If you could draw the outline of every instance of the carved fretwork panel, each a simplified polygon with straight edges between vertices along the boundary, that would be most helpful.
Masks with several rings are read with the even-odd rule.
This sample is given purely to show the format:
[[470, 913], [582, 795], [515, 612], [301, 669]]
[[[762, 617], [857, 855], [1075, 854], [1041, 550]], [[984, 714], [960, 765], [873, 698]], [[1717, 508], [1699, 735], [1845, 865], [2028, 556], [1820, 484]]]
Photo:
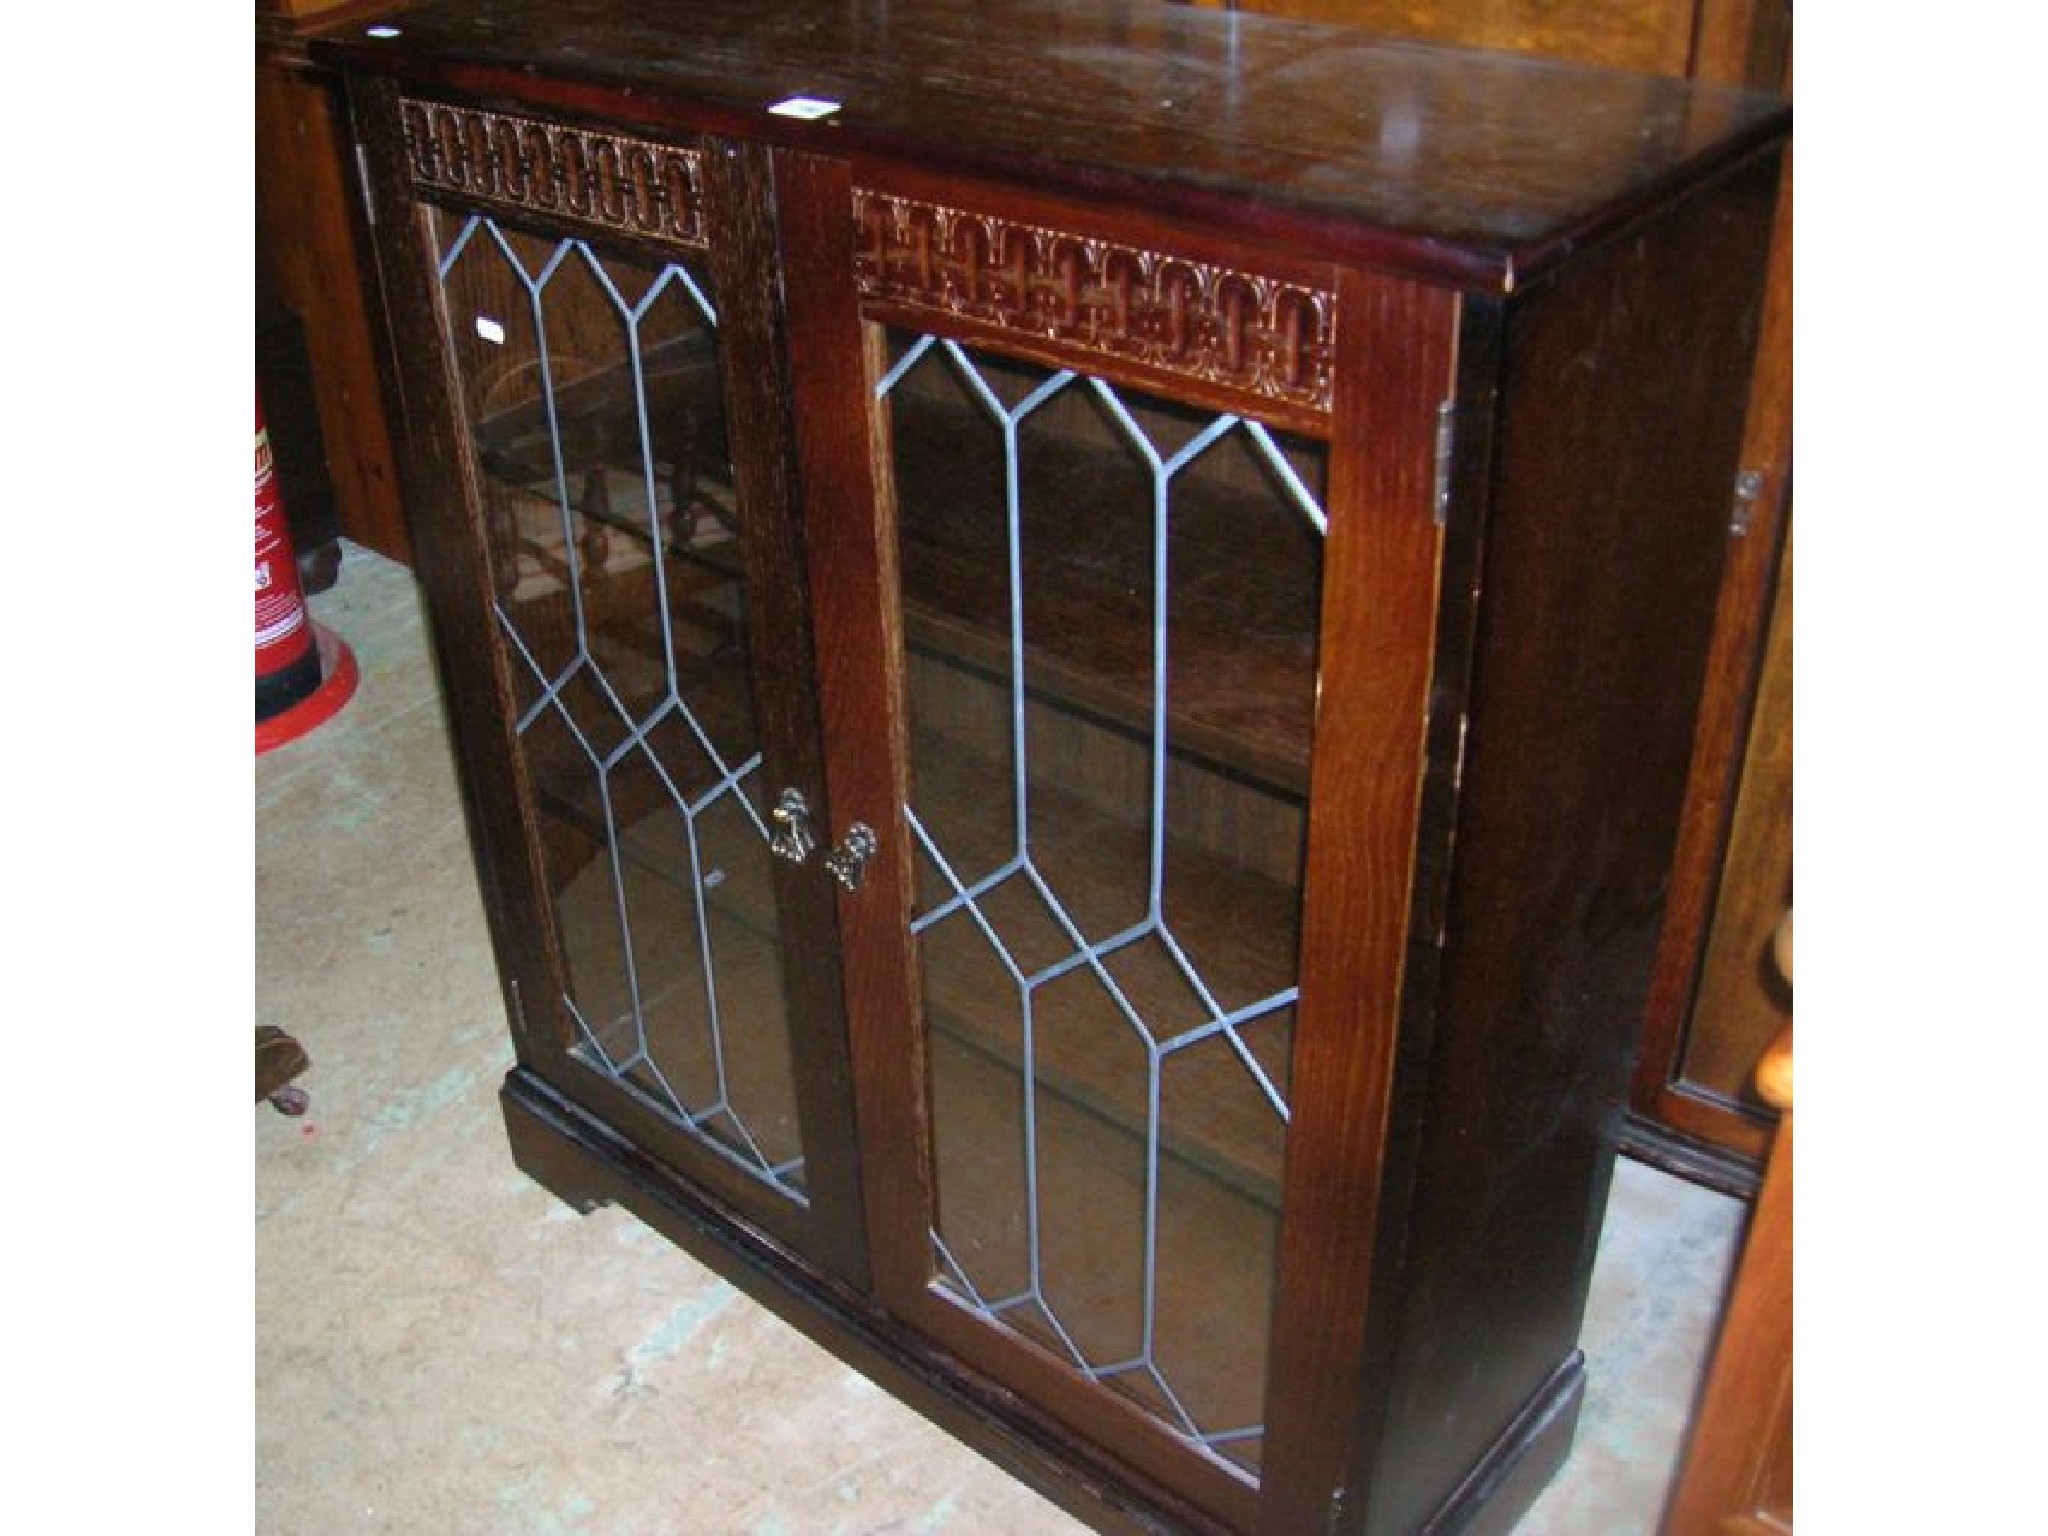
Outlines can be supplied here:
[[1274, 407], [1288, 420], [1326, 421], [1330, 410], [1337, 318], [1335, 293], [1316, 286], [1006, 218], [855, 188], [856, 274], [863, 299], [915, 322], [951, 317], [1085, 360], [1110, 359], [1247, 398], [1248, 408]]
[[705, 249], [707, 241], [700, 151], [609, 132], [551, 123], [494, 111], [407, 98], [401, 105], [404, 136], [415, 185], [464, 198], [690, 249]]

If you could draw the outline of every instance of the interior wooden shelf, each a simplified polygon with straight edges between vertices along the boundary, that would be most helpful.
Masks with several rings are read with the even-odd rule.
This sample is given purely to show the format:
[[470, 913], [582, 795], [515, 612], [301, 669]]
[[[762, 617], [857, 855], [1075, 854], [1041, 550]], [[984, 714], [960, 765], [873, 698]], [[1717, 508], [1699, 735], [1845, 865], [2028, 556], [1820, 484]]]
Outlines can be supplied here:
[[[1170, 747], [1295, 795], [1306, 794], [1314, 701], [1320, 546], [1272, 486], [1195, 467], [1173, 479], [1170, 522], [1167, 720]], [[1129, 449], [1061, 438], [1056, 452], [1029, 452], [1022, 547], [1027, 689], [1142, 737], [1152, 728], [1154, 635], [1150, 481]], [[1011, 668], [1008, 528], [1000, 463], [962, 448], [990, 431], [966, 408], [921, 401], [894, 412], [901, 574], [907, 635], [911, 645], [1004, 678]], [[651, 350], [644, 366], [660, 477], [692, 514], [670, 545], [670, 554], [736, 579], [741, 551], [714, 532], [738, 524], [715, 397], [714, 355], [692, 335]], [[571, 501], [587, 520], [648, 543], [645, 513], [620, 515], [606, 486], [639, 461], [629, 373], [623, 364], [558, 386], [554, 409]], [[536, 399], [486, 418], [475, 431], [482, 461], [495, 476], [530, 494], [554, 475], [545, 409]]]
[[[1314, 695], [1320, 543], [1270, 489], [1188, 471], [1172, 481], [1169, 545], [1168, 730], [1170, 750], [1193, 755], [1295, 794], [1306, 793]], [[1023, 473], [1024, 529], [1021, 546], [1026, 686], [1034, 695], [1082, 709], [1137, 735], [1150, 733], [1153, 704], [1154, 636], [1150, 481], [1129, 450], [1063, 440], [1058, 451], [1030, 454]], [[897, 518], [906, 629], [910, 643], [1005, 678], [1010, 671], [1010, 554], [1001, 465], [962, 446], [990, 430], [967, 411], [924, 403], [895, 411]]]
[[[1290, 986], [1296, 973], [1297, 897], [1281, 884], [1236, 868], [1206, 852], [1168, 843], [1166, 913], [1172, 931], [1224, 1006], [1243, 1006]], [[1161, 1151], [1260, 1203], [1277, 1208], [1282, 1124], [1225, 1038], [1216, 1036], [1164, 1058]], [[1137, 1136], [1145, 1134], [1148, 1089], [1143, 1046], [1101, 983], [1085, 968], [1037, 991], [1036, 1066], [1039, 1086]], [[1041, 789], [1033, 792], [1033, 856], [1065, 906], [1105, 914], [1125, 907], [1135, 921], [1149, 855], [1145, 828], [1106, 816], [1072, 796]], [[1021, 1005], [1018, 990], [963, 911], [929, 929], [921, 946], [929, 1027], [1015, 1071], [1021, 1071]], [[1001, 771], [987, 759], [950, 745], [917, 754], [920, 819], [950, 828], [946, 855], [964, 881], [997, 867], [1010, 856], [1006, 826], [985, 808], [1007, 803]], [[1147, 940], [1108, 959], [1105, 966], [1158, 1039], [1198, 1025], [1207, 1017], [1193, 990]], [[1025, 968], [1073, 949], [1017, 876], [1013, 893], [983, 905]], [[1292, 1013], [1284, 1008], [1246, 1027], [1243, 1035], [1284, 1097]], [[1108, 938], [1108, 923], [1098, 920], [1083, 927], [1091, 942]], [[956, 934], [942, 945], [933, 938], [944, 927]], [[930, 908], [934, 894], [928, 883], [919, 907]]]

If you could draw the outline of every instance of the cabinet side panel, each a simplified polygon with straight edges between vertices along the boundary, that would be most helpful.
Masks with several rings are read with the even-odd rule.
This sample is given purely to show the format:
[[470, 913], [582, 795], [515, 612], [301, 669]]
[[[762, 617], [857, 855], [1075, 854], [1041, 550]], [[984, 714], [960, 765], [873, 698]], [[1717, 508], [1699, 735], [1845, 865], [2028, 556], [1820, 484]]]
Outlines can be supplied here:
[[1399, 1320], [1368, 1530], [1389, 1533], [1423, 1529], [1443, 1507], [1445, 1465], [1473, 1467], [1575, 1348], [1658, 937], [1721, 577], [1778, 164], [1768, 157], [1743, 168], [1519, 297], [1506, 316], [1491, 493], [1485, 516], [1478, 620], [1437, 1014], [1426, 1072], [1419, 1161], [1397, 1309]]

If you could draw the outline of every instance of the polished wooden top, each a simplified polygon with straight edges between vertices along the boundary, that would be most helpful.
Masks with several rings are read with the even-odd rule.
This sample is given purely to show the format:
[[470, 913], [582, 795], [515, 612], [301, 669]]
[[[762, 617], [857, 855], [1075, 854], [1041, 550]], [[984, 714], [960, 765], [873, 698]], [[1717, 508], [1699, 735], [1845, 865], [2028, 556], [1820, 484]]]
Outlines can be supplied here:
[[[1776, 97], [1507, 54], [1390, 40], [1353, 29], [1133, 0], [429, 0], [391, 18], [400, 35], [373, 40], [360, 22], [345, 22], [314, 47], [315, 57], [394, 74], [410, 83], [660, 128], [720, 132], [1017, 181], [1041, 191], [1120, 201], [1153, 214], [1285, 242], [1305, 251], [1487, 288], [1510, 288], [1679, 189], [1787, 133], [1790, 107]], [[804, 122], [768, 110], [793, 95], [839, 102], [830, 117]]]

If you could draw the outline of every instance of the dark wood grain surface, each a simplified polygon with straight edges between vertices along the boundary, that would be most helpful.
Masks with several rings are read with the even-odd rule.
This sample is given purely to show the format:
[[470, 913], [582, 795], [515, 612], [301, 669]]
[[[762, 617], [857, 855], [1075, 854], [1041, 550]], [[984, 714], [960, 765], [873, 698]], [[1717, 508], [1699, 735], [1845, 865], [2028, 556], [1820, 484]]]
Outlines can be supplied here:
[[[1777, 207], [1757, 365], [1740, 463], [1760, 476], [1746, 534], [1731, 540], [1679, 840], [1674, 853], [1670, 912], [1660, 944], [1631, 1099], [1630, 1150], [1647, 1161], [1753, 1198], [1768, 1145], [1770, 1116], [1738, 1086], [1783, 1014], [1771, 980], [1756, 963], [1771, 917], [1749, 912], [1751, 950], [1711, 950], [1722, 902], [1787, 900], [1792, 854], [1789, 804], [1791, 763], [1790, 546], [1792, 517], [1793, 173], [1789, 151]], [[1722, 1054], [1723, 1070], [1696, 1082], [1690, 1054], [1698, 1047]], [[1775, 784], [1769, 765], [1752, 788], [1744, 760], [1753, 749], [1783, 777]], [[1733, 1016], [1711, 1007], [1709, 994], [1743, 999]], [[1774, 638], [1772, 613], [1783, 606], [1785, 634]], [[1751, 1009], [1772, 1016], [1760, 1029]]]
[[1588, 260], [1509, 310], [1503, 332], [1492, 488], [1484, 514], [1465, 751], [1432, 1039], [1406, 1059], [1429, 1076], [1404, 1267], [1379, 1321], [1401, 1314], [1376, 1462], [1371, 1531], [1414, 1530], [1436, 1505], [1443, 1467], [1476, 1462], [1493, 1427], [1535, 1396], [1576, 1341], [1663, 911], [1727, 540], [1728, 470], [1739, 444], [1776, 188], [1775, 166], [1756, 166], [1682, 204], [1653, 232]]
[[[408, 468], [487, 894], [521, 1054], [506, 1098], [522, 1163], [576, 1199], [614, 1198], [771, 1280], [850, 1355], [1033, 1478], [1061, 1484], [1103, 1528], [1386, 1536], [1422, 1529], [1505, 1530], [1562, 1452], [1584, 1386], [1576, 1341], [1636, 1028], [1651, 972], [1712, 629], [1785, 111], [1773, 98], [1133, 0], [859, 0], [743, 6], [736, 0], [429, 0], [387, 42], [336, 35], [325, 56], [393, 78], [358, 84], [411, 435]], [[964, 576], [988, 557], [924, 514], [963, 499], [892, 436], [913, 415], [914, 379], [878, 400], [893, 325], [955, 337], [1015, 368], [1071, 366], [1208, 411], [1273, 400], [1276, 424], [1327, 444], [1316, 665], [1210, 677], [1264, 707], [1275, 677], [1315, 710], [1310, 756], [1267, 714], [1211, 721], [1189, 803], [1263, 782], [1278, 808], [1194, 826], [1215, 853], [1267, 836], [1286, 880], [1307, 826], [1285, 1161], [1242, 1157], [1230, 1200], [1281, 1180], [1273, 1296], [1215, 1306], [1204, 1265], [1170, 1325], [1270, 1315], [1271, 1352], [1215, 1355], [1226, 1389], [1265, 1394], [1257, 1465], [1205, 1454], [1159, 1413], [936, 1286], [931, 1235], [994, 1169], [944, 1152], [1009, 1117], [1021, 1068], [921, 977], [913, 845], [902, 829], [918, 732], [971, 748], [997, 595]], [[417, 207], [479, 200], [517, 224], [713, 255], [737, 500], [768, 521], [705, 573], [747, 585], [769, 776], [807, 790], [826, 844], [862, 820], [882, 838], [858, 893], [775, 869], [754, 894], [816, 940], [788, 973], [807, 1151], [836, 1165], [810, 1213], [772, 1209], [607, 1084], [572, 1075], [550, 1013], [562, 963], [532, 849], [539, 836], [504, 714], [514, 701], [492, 630], [485, 503]], [[954, 270], [920, 251], [952, 216], [1059, 229], [1030, 275], [1069, 290], [1158, 258], [1237, 282], [1233, 331], [1207, 275], [1151, 295], [1164, 310], [1205, 294], [1201, 366], [1124, 357], [1143, 324], [1052, 338], [978, 266], [993, 317], [953, 314]], [[1061, 540], [1105, 577], [1058, 587], [1074, 633], [1135, 623], [1128, 557], [1102, 557], [1113, 474], [1076, 462]], [[1123, 772], [1120, 704], [1038, 664], [1061, 639], [1025, 622], [1036, 712], [1081, 703], [1099, 754], [1046, 749], [1061, 793], [1096, 794]], [[1042, 1164], [1053, 1183], [1131, 1141], [1090, 1057], [1047, 1051], [1068, 1142]], [[624, 144], [646, 157], [716, 157], [673, 198], [618, 169]], [[996, 1084], [981, 1121], [934, 1108], [968, 1080]], [[399, 95], [454, 106], [428, 139], [400, 120]], [[767, 112], [797, 92], [843, 103], [813, 124]], [[885, 230], [859, 223], [862, 194], [918, 206]], [[1161, 1135], [1172, 1173], [1232, 1156]], [[1113, 1206], [1074, 1198], [1090, 1219], [1045, 1228], [1079, 1244]], [[1308, 613], [1273, 609], [1275, 637], [1302, 639]], [[1270, 736], [1263, 765], [1229, 743]], [[1219, 510], [1243, 487], [1217, 468]], [[1294, 307], [1250, 304], [1286, 284]]]
[[[1790, 107], [1770, 96], [1514, 55], [1452, 50], [1306, 22], [1145, 3], [1043, 0], [873, 0], [850, 4], [761, 5], [750, 0], [432, 0], [405, 13], [398, 38], [369, 39], [359, 24], [337, 29], [315, 54], [482, 96], [511, 94], [642, 125], [704, 128], [847, 155], [888, 154], [1080, 194], [1143, 197], [1154, 210], [1474, 284], [1509, 286], [1628, 218], [1656, 195], [1785, 131]], [[797, 94], [834, 100], [841, 110], [815, 123], [770, 114], [769, 106]]]

